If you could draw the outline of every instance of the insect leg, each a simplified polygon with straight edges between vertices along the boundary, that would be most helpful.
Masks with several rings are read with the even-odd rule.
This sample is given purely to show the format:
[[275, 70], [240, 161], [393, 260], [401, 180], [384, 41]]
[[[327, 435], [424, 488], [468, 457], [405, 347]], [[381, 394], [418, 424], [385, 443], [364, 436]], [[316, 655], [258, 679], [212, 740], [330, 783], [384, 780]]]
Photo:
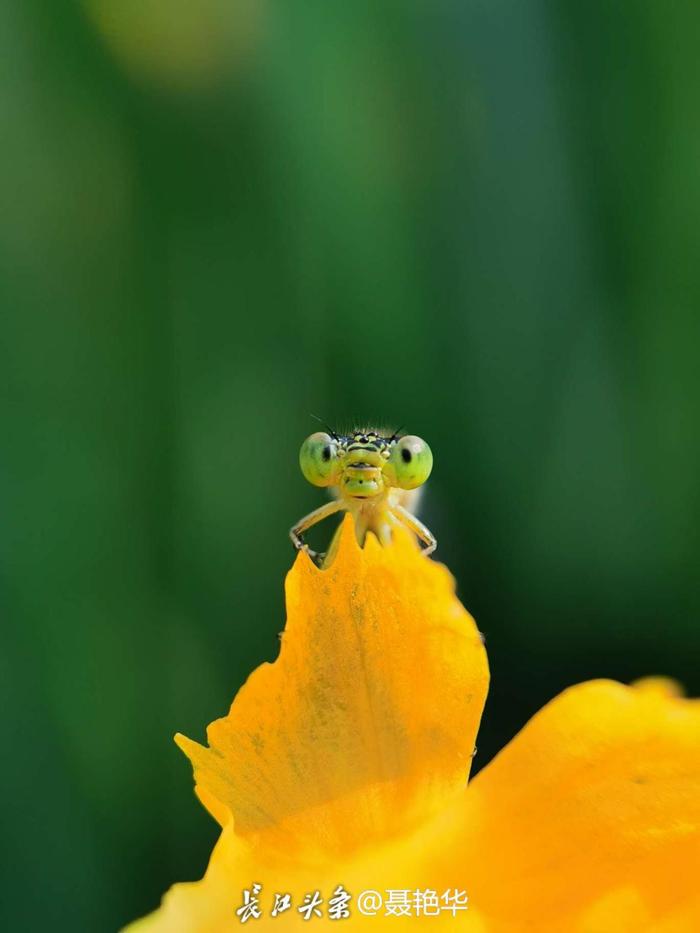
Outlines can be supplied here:
[[410, 529], [426, 546], [422, 552], [427, 555], [433, 553], [437, 546], [437, 540], [427, 527], [418, 519], [402, 506], [398, 504], [392, 504], [389, 511], [400, 521]]
[[319, 522], [334, 514], [343, 508], [342, 503], [338, 500], [334, 500], [316, 509], [299, 520], [290, 530], [290, 538], [296, 550], [304, 550], [312, 559], [317, 560], [324, 556], [318, 554], [310, 549], [304, 542], [302, 536], [307, 530]]

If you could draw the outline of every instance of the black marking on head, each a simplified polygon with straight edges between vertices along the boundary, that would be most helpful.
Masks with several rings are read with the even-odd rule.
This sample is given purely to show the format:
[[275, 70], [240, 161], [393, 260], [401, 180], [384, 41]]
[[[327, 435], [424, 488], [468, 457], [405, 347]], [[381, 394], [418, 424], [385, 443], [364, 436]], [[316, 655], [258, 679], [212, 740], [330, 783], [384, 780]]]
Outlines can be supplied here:
[[412, 452], [405, 446], [401, 451], [401, 457], [403, 462], [407, 464], [411, 462], [412, 458]]
[[328, 462], [331, 458], [332, 451], [330, 445], [325, 445], [322, 451], [322, 458], [324, 462]]
[[[361, 429], [355, 429], [347, 435], [332, 435], [341, 447], [341, 452], [347, 452], [354, 449], [362, 448], [380, 451], [388, 450], [399, 438], [399, 431], [394, 432], [391, 436], [385, 436], [379, 433], [376, 429], [363, 428]], [[368, 447], [365, 445], [372, 445]]]

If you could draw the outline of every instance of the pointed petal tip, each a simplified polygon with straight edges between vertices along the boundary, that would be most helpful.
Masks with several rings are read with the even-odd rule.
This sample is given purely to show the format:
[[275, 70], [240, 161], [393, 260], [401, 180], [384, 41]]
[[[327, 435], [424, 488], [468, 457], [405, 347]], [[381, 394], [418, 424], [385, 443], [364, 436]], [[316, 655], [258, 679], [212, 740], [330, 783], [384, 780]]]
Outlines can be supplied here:
[[176, 733], [173, 738], [175, 743], [178, 747], [190, 760], [194, 765], [194, 757], [200, 752], [204, 750], [204, 746], [197, 742], [180, 733]]
[[351, 555], [357, 554], [361, 551], [355, 532], [355, 523], [353, 517], [350, 513], [346, 513], [341, 522], [338, 534], [339, 534], [337, 559], [341, 559], [346, 558]]

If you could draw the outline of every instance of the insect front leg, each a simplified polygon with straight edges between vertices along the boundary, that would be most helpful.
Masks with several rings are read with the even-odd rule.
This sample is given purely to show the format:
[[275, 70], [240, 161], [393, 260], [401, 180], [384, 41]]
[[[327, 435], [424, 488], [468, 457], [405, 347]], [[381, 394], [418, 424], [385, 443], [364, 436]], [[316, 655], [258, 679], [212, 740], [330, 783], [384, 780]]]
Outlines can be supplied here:
[[324, 555], [311, 550], [304, 542], [302, 536], [309, 529], [319, 522], [341, 510], [344, 507], [340, 501], [334, 500], [316, 509], [298, 521], [290, 530], [290, 538], [296, 550], [304, 550], [314, 561], [319, 562]]
[[403, 524], [407, 526], [426, 546], [423, 551], [426, 556], [434, 552], [437, 546], [437, 540], [427, 527], [418, 519], [402, 506], [398, 504], [395, 504], [390, 507], [390, 513]]

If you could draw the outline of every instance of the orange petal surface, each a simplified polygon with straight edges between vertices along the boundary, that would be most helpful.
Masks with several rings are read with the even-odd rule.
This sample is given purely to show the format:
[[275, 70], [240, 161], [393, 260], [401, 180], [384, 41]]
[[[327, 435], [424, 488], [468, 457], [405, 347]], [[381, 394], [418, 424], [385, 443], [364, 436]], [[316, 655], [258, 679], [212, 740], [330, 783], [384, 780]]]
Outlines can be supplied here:
[[611, 681], [593, 681], [569, 689], [542, 709], [498, 756], [474, 780], [454, 812], [454, 840], [446, 844], [450, 861], [460, 852], [473, 903], [486, 914], [493, 930], [596, 931], [659, 930], [700, 930], [697, 892], [700, 875], [700, 703], [680, 698], [654, 680], [630, 688]]
[[487, 657], [476, 625], [454, 594], [454, 580], [444, 567], [424, 557], [407, 532], [398, 531], [392, 544], [382, 548], [370, 534], [364, 548], [357, 546], [349, 516], [343, 523], [337, 555], [330, 567], [321, 571], [301, 552], [286, 580], [287, 621], [277, 661], [259, 666], [236, 696], [228, 716], [209, 725], [207, 748], [179, 735], [176, 740], [193, 762], [198, 793], [213, 815], [223, 823], [231, 812], [237, 836], [297, 859], [345, 857], [370, 844], [403, 833], [441, 807], [465, 785], [488, 684]]

